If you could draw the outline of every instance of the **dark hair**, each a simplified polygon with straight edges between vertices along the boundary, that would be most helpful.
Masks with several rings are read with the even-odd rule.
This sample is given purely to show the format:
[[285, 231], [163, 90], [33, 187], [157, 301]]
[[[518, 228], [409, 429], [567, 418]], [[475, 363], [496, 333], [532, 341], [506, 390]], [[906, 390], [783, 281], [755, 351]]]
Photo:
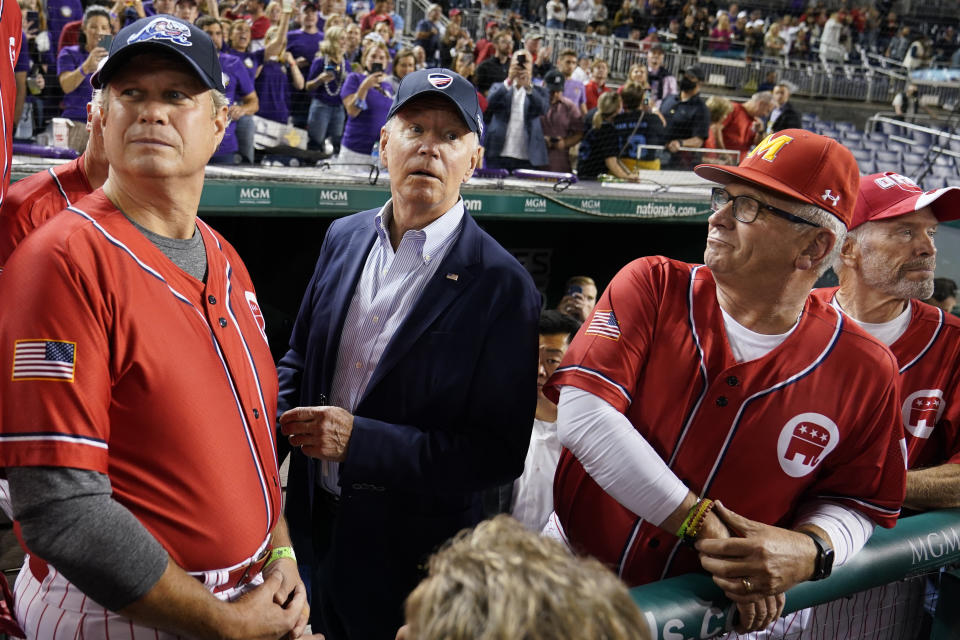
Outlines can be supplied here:
[[557, 310], [543, 310], [540, 315], [538, 327], [538, 333], [541, 335], [551, 335], [566, 334], [568, 342], [579, 329], [581, 325], [580, 321]]
[[637, 109], [642, 103], [644, 96], [643, 91], [633, 87], [626, 87], [621, 92], [621, 97], [623, 105], [623, 109], [626, 111], [632, 111]]
[[209, 15], [204, 15], [197, 19], [198, 20], [194, 23], [196, 27], [202, 30], [207, 26], [215, 24], [222, 26], [219, 19]]
[[937, 301], [941, 302], [950, 297], [956, 296], [958, 287], [955, 281], [951, 279], [943, 277], [934, 279], [934, 290], [931, 297]]
[[108, 8], [98, 4], [92, 4], [85, 9], [81, 22], [84, 26], [88, 22], [90, 18], [99, 16], [105, 18], [109, 23], [110, 19], [110, 12]]

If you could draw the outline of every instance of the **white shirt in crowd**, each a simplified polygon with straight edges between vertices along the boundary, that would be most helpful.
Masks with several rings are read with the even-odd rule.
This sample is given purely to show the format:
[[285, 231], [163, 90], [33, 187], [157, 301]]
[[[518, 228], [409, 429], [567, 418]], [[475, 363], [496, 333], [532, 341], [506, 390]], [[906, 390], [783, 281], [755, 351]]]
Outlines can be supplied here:
[[514, 482], [512, 495], [511, 514], [529, 529], [539, 533], [544, 527], [553, 508], [553, 482], [562, 447], [557, 436], [557, 423], [535, 419], [522, 475]]

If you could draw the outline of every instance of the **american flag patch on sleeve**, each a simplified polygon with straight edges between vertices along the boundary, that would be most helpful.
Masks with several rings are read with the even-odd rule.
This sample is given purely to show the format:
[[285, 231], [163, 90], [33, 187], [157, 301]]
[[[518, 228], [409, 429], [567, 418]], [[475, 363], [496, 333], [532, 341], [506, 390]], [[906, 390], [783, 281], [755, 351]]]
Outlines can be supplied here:
[[621, 334], [620, 328], [614, 313], [612, 310], [595, 310], [594, 314], [589, 324], [585, 333], [588, 335], [596, 335], [617, 341]]
[[12, 380], [66, 380], [72, 382], [74, 378], [75, 368], [76, 343], [67, 341], [49, 340], [17, 340], [15, 345]]

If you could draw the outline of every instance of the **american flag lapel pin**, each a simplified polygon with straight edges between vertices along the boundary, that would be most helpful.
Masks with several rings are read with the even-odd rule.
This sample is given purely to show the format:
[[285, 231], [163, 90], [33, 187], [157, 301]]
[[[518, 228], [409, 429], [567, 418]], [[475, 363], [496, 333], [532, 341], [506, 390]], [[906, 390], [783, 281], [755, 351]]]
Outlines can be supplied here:
[[458, 281], [459, 275], [455, 273], [446, 273], [446, 278], [452, 281]]

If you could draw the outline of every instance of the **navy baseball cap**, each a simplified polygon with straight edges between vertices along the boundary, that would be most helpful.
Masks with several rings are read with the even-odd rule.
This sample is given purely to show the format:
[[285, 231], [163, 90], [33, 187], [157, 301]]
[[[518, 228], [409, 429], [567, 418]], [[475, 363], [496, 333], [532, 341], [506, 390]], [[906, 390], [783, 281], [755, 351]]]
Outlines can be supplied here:
[[173, 53], [184, 60], [196, 73], [206, 87], [224, 92], [223, 75], [217, 50], [209, 36], [202, 30], [187, 22], [168, 15], [163, 14], [140, 19], [120, 30], [114, 38], [107, 58], [90, 80], [93, 87], [98, 89], [108, 84], [112, 75], [132, 56], [149, 51]]
[[410, 100], [426, 94], [436, 94], [449, 99], [457, 108], [470, 130], [481, 137], [483, 132], [483, 115], [479, 105], [476, 87], [456, 72], [443, 68], [431, 68], [408, 73], [401, 81], [397, 90], [396, 99], [387, 116], [388, 120]]

